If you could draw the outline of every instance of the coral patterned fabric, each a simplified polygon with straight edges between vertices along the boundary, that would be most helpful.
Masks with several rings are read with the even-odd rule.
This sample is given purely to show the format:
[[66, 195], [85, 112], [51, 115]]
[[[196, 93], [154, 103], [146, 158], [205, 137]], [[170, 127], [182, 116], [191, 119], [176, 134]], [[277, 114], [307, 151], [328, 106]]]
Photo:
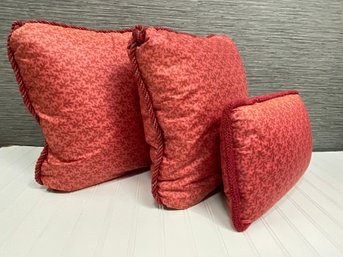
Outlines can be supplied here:
[[131, 31], [99, 31], [46, 22], [16, 22], [8, 40], [9, 57], [15, 72], [26, 105], [39, 122], [47, 144], [37, 164], [37, 170], [36, 179], [52, 189], [67, 191], [77, 190], [86, 187], [126, 174], [130, 171], [149, 166], [150, 162], [148, 146], [145, 141], [143, 125], [139, 107], [139, 100], [137, 88], [133, 78], [133, 71], [127, 53], [127, 45], [131, 35]]
[[232, 215], [233, 223], [238, 231], [243, 231], [254, 221], [262, 215], [290, 190], [304, 173], [310, 162], [312, 150], [312, 137], [309, 118], [304, 104], [296, 91], [286, 91], [252, 98], [229, 107], [224, 111], [221, 132], [222, 176], [223, 174], [224, 189]]
[[183, 209], [198, 203], [222, 183], [220, 171], [219, 134], [220, 120], [223, 107], [235, 100], [247, 98], [247, 88], [244, 67], [237, 48], [227, 36], [219, 35], [204, 37], [175, 32], [168, 29], [142, 28], [138, 27], [133, 33], [134, 37], [129, 52], [131, 59], [137, 70], [137, 80], [139, 87], [141, 106], [146, 138], [151, 147], [152, 190], [156, 201], [170, 208]]

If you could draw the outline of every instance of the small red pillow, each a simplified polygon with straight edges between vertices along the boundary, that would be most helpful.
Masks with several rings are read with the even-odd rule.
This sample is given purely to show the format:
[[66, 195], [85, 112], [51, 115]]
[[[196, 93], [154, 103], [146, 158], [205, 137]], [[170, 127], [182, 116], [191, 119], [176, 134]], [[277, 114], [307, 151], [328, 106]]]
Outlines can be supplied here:
[[29, 21], [27, 22], [15, 22], [12, 27], [12, 31], [8, 38], [8, 55], [17, 79], [25, 105], [37, 120], [40, 125], [46, 141], [46, 145], [36, 165], [36, 181], [53, 189], [67, 191], [77, 190], [86, 187], [126, 174], [130, 171], [140, 168], [149, 166], [149, 148], [145, 141], [142, 119], [139, 108], [139, 100], [137, 88], [133, 76], [133, 70], [127, 55], [127, 45], [132, 33], [132, 29], [113, 31], [101, 31], [44, 21]]
[[304, 173], [310, 162], [312, 150], [312, 136], [308, 114], [304, 105], [297, 91], [286, 91], [255, 97], [239, 102], [228, 107], [224, 110], [221, 127], [221, 155], [224, 190], [231, 212], [234, 226], [239, 231], [243, 231], [254, 221], [262, 215], [290, 190]]
[[246, 98], [247, 94], [246, 79], [243, 64], [236, 46], [226, 35], [214, 35], [207, 37], [195, 36], [166, 29], [144, 28], [138, 27], [133, 33], [133, 39], [129, 47], [129, 54], [134, 66], [139, 89], [141, 108], [146, 138], [151, 147], [152, 192], [157, 201], [170, 208], [183, 209], [191, 206], [199, 202], [221, 184], [219, 135], [220, 121], [223, 107], [235, 100]]

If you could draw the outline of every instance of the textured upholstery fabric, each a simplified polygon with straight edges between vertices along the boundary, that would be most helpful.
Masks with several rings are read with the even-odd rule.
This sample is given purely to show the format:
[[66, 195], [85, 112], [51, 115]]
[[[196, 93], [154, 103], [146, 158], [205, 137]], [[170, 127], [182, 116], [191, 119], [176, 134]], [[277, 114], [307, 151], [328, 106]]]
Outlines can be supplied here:
[[290, 190], [304, 173], [310, 162], [312, 150], [312, 137], [309, 118], [304, 104], [296, 91], [286, 91], [257, 97], [233, 104], [224, 110], [221, 128], [221, 150], [222, 172], [225, 194], [231, 211], [233, 223], [238, 231], [243, 231], [254, 221], [262, 215]]
[[42, 21], [32, 21], [28, 22], [16, 22], [8, 39], [8, 54], [18, 82], [25, 104], [38, 121], [40, 125], [46, 141], [46, 145], [36, 165], [36, 180], [52, 189], [67, 191], [75, 190], [96, 184], [128, 173], [129, 171], [149, 166], [149, 148], [145, 141], [142, 119], [139, 108], [139, 99], [136, 85], [133, 78], [133, 71], [127, 53], [127, 45], [131, 35], [131, 30], [115, 31], [99, 31]]
[[191, 206], [199, 202], [221, 184], [219, 134], [220, 120], [223, 108], [234, 100], [247, 98], [246, 78], [243, 65], [238, 50], [232, 41], [225, 35], [214, 35], [207, 37], [201, 37], [160, 28], [147, 28], [137, 27], [133, 34], [133, 39], [129, 48], [129, 54], [136, 70], [136, 76], [139, 89], [141, 108], [144, 124], [146, 139], [150, 146], [153, 195], [158, 202], [170, 208], [183, 209]]

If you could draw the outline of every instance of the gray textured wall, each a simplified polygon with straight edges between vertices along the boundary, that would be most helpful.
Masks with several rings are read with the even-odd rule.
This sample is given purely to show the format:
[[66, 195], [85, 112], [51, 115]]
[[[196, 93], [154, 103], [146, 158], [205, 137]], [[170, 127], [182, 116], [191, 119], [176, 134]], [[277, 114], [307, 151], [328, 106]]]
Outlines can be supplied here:
[[312, 123], [315, 150], [343, 150], [343, 0], [322, 1], [318, 0], [287, 0], [283, 1], [267, 0], [236, 1], [232, 0], [194, 0], [190, 1], [172, 0], [146, 1], [80, 0], [60, 1], [38, 0], [1, 0], [0, 5], [0, 133], [0, 145], [18, 144], [23, 145], [41, 145], [43, 141], [38, 127], [24, 107], [18, 91], [16, 83], [6, 56], [6, 38], [12, 21], [18, 19], [45, 19], [98, 28], [120, 28], [137, 24], [165, 26], [202, 35], [210, 33], [225, 33], [231, 36], [238, 45], [244, 60], [249, 84], [250, 96], [285, 89], [299, 89], [308, 108]]

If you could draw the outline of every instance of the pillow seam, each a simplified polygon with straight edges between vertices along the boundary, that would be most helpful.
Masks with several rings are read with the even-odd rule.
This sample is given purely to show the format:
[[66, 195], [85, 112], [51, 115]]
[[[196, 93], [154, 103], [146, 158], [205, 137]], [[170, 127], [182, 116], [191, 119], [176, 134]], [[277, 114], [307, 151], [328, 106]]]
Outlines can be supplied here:
[[229, 108], [232, 109], [239, 108], [237, 107], [252, 105], [258, 103], [260, 103], [277, 98], [289, 95], [297, 95], [300, 93], [296, 90], [285, 90], [283, 91], [275, 92], [267, 94], [256, 96], [238, 101], [232, 104]]
[[98, 33], [119, 33], [132, 32], [134, 28], [133, 26], [129, 27], [129, 28], [114, 30], [100, 29], [90, 28], [82, 26], [72, 25], [54, 21], [46, 20], [19, 20], [12, 23], [12, 32], [16, 29], [26, 24], [33, 23], [43, 24], [55, 26], [59, 27], [75, 29], [79, 30], [90, 31]]
[[223, 112], [222, 129], [222, 135], [224, 142], [223, 148], [224, 154], [225, 170], [222, 171], [225, 172], [225, 177], [223, 177], [224, 183], [228, 185], [231, 199], [230, 206], [233, 224], [238, 231], [243, 231], [251, 224], [243, 224], [240, 217], [241, 215], [241, 202], [238, 181], [235, 159], [234, 147], [233, 134], [233, 130], [231, 120], [231, 114], [233, 110], [233, 105], [229, 105]]

